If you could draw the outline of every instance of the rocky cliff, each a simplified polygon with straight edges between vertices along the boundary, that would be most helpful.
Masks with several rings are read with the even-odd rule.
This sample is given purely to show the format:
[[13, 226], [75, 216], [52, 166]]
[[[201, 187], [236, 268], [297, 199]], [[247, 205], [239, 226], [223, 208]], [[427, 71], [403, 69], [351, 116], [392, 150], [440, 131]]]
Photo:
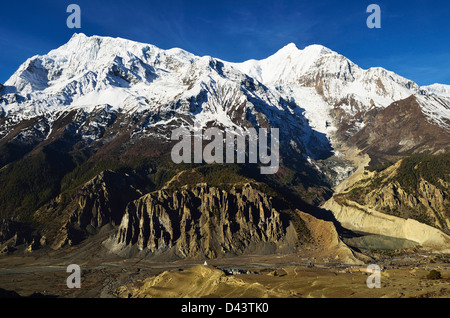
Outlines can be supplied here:
[[132, 178], [126, 175], [110, 171], [104, 171], [81, 186], [73, 190], [60, 195], [49, 203], [38, 210], [35, 214], [35, 219], [42, 224], [41, 232], [45, 239], [52, 248], [57, 249], [61, 247], [78, 243], [87, 237], [96, 233], [104, 226], [109, 224], [113, 226], [120, 224], [126, 204], [130, 201], [139, 197], [141, 193], [133, 184]]
[[125, 213], [116, 235], [110, 238], [105, 244], [108, 248], [117, 253], [123, 255], [135, 252], [140, 252], [171, 255], [175, 257], [205, 257], [209, 258], [253, 252], [258, 253], [291, 252], [295, 251], [298, 240], [296, 230], [288, 215], [276, 210], [273, 206], [271, 198], [248, 183], [241, 185], [235, 185], [228, 191], [202, 184], [171, 190], [165, 189], [147, 194], [129, 204], [126, 208]]
[[407, 157], [388, 167], [381, 167], [373, 171], [361, 170], [352, 178], [353, 182], [348, 182], [337, 188], [337, 193], [321, 207], [331, 211], [339, 222], [345, 227], [354, 230], [411, 240], [436, 250], [445, 250], [450, 251], [449, 225], [450, 221], [449, 209], [450, 205], [449, 180], [449, 155], [443, 155], [427, 156], [423, 155]]
[[335, 195], [336, 201], [349, 200], [374, 209], [387, 214], [404, 218], [410, 218], [437, 228], [450, 234], [450, 192], [449, 187], [450, 175], [449, 171], [450, 155], [443, 154], [434, 156], [417, 155], [405, 158], [387, 168], [383, 167], [372, 172], [366, 171], [364, 176], [357, 182], [346, 187], [342, 192]]
[[417, 219], [423, 222], [445, 231], [448, 231], [450, 227], [450, 219], [447, 214], [449, 205], [448, 193], [423, 179], [419, 179], [419, 191], [413, 195], [404, 190], [398, 182], [390, 182], [381, 188], [375, 190], [365, 197], [365, 205], [394, 215], [407, 217], [412, 215]]
[[[368, 113], [364, 121], [363, 128], [355, 134], [349, 139], [349, 143], [361, 149], [371, 157], [371, 166], [374, 166], [386, 159], [395, 160], [413, 154], [431, 154], [448, 153], [450, 150], [450, 131], [447, 120], [441, 125], [435, 125], [433, 121], [427, 117], [426, 112], [421, 108], [421, 104], [425, 102], [435, 102], [434, 98], [428, 97], [411, 96], [395, 102], [383, 109], [378, 109]], [[449, 108], [448, 99], [440, 102], [447, 109]]]
[[324, 204], [323, 208], [330, 210], [338, 221], [346, 228], [352, 230], [404, 239], [418, 243], [424, 247], [436, 251], [450, 253], [450, 236], [435, 228], [411, 219], [405, 219], [382, 213], [368, 207], [362, 206], [355, 202], [349, 201], [337, 203], [334, 198], [332, 198]]
[[250, 178], [234, 175], [231, 168], [223, 171], [216, 167], [209, 169], [202, 167], [176, 174], [158, 190], [149, 191], [143, 184], [142, 176], [132, 172], [104, 170], [82, 184], [83, 177], [33, 214], [34, 224], [6, 220], [0, 221], [0, 253], [48, 248], [58, 250], [75, 246], [92, 238], [91, 242], [103, 242], [103, 246], [119, 256], [128, 257], [136, 256], [162, 260], [218, 258], [239, 255], [298, 254], [313, 255], [315, 250], [322, 257], [338, 262], [351, 263], [360, 263], [351, 250], [341, 241], [333, 223], [323, 221], [300, 211], [275, 190]]

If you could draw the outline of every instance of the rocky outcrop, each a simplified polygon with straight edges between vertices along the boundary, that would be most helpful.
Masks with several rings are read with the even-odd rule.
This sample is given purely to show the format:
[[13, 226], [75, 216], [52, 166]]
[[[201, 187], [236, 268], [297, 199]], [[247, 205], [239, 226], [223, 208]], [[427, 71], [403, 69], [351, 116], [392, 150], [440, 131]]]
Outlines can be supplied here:
[[335, 199], [341, 205], [348, 201], [352, 201], [380, 212], [406, 219], [413, 219], [441, 230], [446, 234], [450, 234], [450, 185], [448, 181], [450, 156], [446, 154], [432, 156], [424, 155], [406, 157], [393, 164], [389, 164], [378, 167], [372, 171], [361, 170], [336, 188]]
[[104, 171], [79, 187], [66, 191], [36, 212], [34, 218], [40, 225], [40, 236], [35, 243], [29, 242], [30, 246], [48, 246], [53, 249], [77, 245], [86, 239], [99, 233], [110, 235], [103, 245], [112, 252], [124, 257], [145, 256], [168, 260], [184, 258], [213, 258], [247, 254], [295, 253], [305, 244], [311, 248], [320, 250], [322, 256], [339, 262], [358, 263], [351, 250], [341, 242], [332, 223], [317, 220], [313, 216], [291, 210], [279, 198], [275, 199], [260, 190], [261, 185], [253, 182], [245, 181], [219, 186], [210, 186], [205, 183], [179, 184], [173, 180], [160, 190], [143, 195], [134, 177], [120, 172]]
[[[96, 233], [104, 226], [110, 224], [117, 227], [121, 222], [126, 204], [131, 201], [137, 198], [142, 194], [133, 184], [133, 180], [130, 176], [110, 171], [104, 171], [77, 189], [69, 193], [62, 194], [45, 206], [38, 210], [35, 214], [35, 219], [42, 224], [44, 224], [43, 232], [52, 248], [57, 249], [63, 246], [69, 246], [80, 242], [87, 237]], [[51, 222], [53, 226], [48, 226]], [[52, 218], [52, 222], [48, 221]]]
[[337, 187], [334, 196], [321, 207], [332, 212], [335, 218], [345, 227], [352, 230], [412, 241], [436, 251], [450, 251], [450, 240], [449, 231], [450, 217], [449, 213], [450, 199], [448, 176], [448, 163], [450, 158], [445, 154], [440, 155], [423, 155], [406, 157], [393, 164], [384, 165], [370, 171], [362, 168], [366, 163], [362, 162], [355, 174]]
[[104, 171], [88, 182], [76, 193], [77, 208], [71, 214], [69, 223], [78, 224], [80, 228], [99, 228], [109, 223], [119, 225], [123, 215], [123, 208], [127, 202], [132, 200], [140, 196], [141, 192], [132, 185], [127, 175], [124, 175], [110, 171]]
[[116, 235], [105, 242], [105, 246], [114, 252], [123, 255], [133, 252], [142, 252], [156, 255], [163, 254], [183, 258], [189, 257], [212, 258], [230, 255], [238, 255], [244, 253], [257, 253], [262, 254], [278, 252], [294, 252], [298, 240], [296, 231], [287, 216], [274, 208], [270, 197], [256, 189], [251, 184], [235, 185], [231, 190], [226, 191], [203, 184], [172, 190], [166, 189], [147, 194], [129, 204]]
[[425, 114], [416, 96], [411, 96], [405, 99], [397, 101], [387, 107], [375, 112], [370, 113], [365, 120], [365, 125], [360, 131], [350, 138], [350, 143], [361, 149], [371, 157], [374, 165], [375, 164], [386, 159], [390, 160], [399, 156], [421, 153], [433, 154], [438, 153], [446, 153], [450, 151], [450, 132], [443, 127], [434, 124]]
[[450, 253], [450, 236], [435, 228], [411, 219], [405, 219], [382, 213], [370, 208], [348, 200], [338, 203], [334, 198], [330, 198], [322, 207], [332, 212], [336, 219], [340, 222], [342, 226], [351, 230], [383, 235], [392, 237], [405, 239], [416, 242], [426, 248], [443, 252]]
[[371, 192], [365, 196], [365, 205], [380, 211], [395, 215], [408, 218], [408, 214], [417, 214], [416, 218], [422, 219], [431, 225], [444, 231], [448, 231], [450, 227], [450, 220], [447, 209], [450, 205], [450, 203], [447, 191], [444, 191], [422, 178], [418, 183], [418, 191], [415, 193], [410, 193], [404, 190], [398, 182], [391, 182], [382, 187]]
[[361, 259], [368, 260], [361, 254], [356, 255], [354, 251], [352, 250], [340, 239], [336, 228], [332, 222], [318, 219], [306, 213], [299, 211], [297, 211], [309, 230], [312, 237], [318, 246], [318, 250], [315, 254], [315, 257], [328, 258], [336, 260], [344, 264], [361, 264], [365, 263]]

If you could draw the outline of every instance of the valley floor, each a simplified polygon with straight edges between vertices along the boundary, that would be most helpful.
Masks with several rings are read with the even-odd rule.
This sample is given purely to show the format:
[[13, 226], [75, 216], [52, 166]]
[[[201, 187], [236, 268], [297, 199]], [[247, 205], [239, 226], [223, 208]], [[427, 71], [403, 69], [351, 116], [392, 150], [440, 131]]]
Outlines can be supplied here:
[[[164, 255], [150, 259], [142, 258], [122, 258], [111, 253], [101, 244], [111, 233], [107, 232], [94, 236], [78, 245], [58, 250], [44, 249], [31, 252], [19, 249], [13, 255], [0, 255], [0, 298], [10, 295], [68, 298], [143, 298], [148, 297], [171, 298], [197, 298], [204, 297], [227, 298], [416, 298], [450, 298], [450, 255], [429, 252], [404, 240], [389, 240], [387, 245], [384, 236], [344, 232], [340, 237], [345, 243], [355, 247], [353, 251], [345, 249], [352, 256], [356, 256], [362, 265], [341, 264], [347, 259], [356, 261], [355, 257], [337, 258], [337, 252], [342, 252], [337, 234], [330, 222], [319, 221], [302, 214], [309, 225], [312, 235], [335, 238], [318, 245], [303, 243], [297, 254], [249, 255], [208, 260], [205, 266], [203, 260], [170, 260]], [[355, 166], [360, 167], [353, 175], [337, 187], [336, 194], [363, 177], [367, 159], [354, 154]], [[69, 275], [65, 270], [69, 264], [78, 264], [81, 268], [81, 289], [69, 289], [65, 281]], [[367, 268], [368, 264], [377, 264], [383, 269], [381, 273], [381, 288], [369, 289], [366, 283], [368, 277]], [[430, 280], [426, 277], [433, 269], [441, 272], [441, 279]], [[246, 272], [245, 274], [229, 275], [222, 269]]]
[[[367, 265], [348, 265], [319, 262], [315, 259], [292, 255], [250, 256], [209, 260], [207, 266], [203, 265], [203, 261], [156, 262], [147, 260], [110, 258], [108, 262], [96, 263], [95, 258], [90, 260], [84, 259], [81, 268], [81, 289], [69, 289], [66, 284], [66, 280], [70, 273], [66, 273], [66, 266], [77, 261], [73, 254], [65, 258], [6, 256], [0, 257], [0, 296], [5, 297], [5, 291], [13, 291], [21, 296], [29, 296], [33, 294], [43, 297], [74, 298], [111, 298], [115, 297], [128, 298], [157, 297], [168, 298], [179, 297], [196, 298], [201, 297], [234, 298], [373, 298], [385, 297], [389, 298], [424, 297], [450, 298], [450, 264], [447, 259], [442, 259], [431, 254], [415, 253], [382, 258], [377, 261], [381, 268], [381, 288], [369, 289], [366, 284], [368, 276]], [[431, 269], [435, 269], [442, 273], [442, 279], [431, 280], [426, 277]], [[227, 275], [223, 269], [245, 272], [247, 274]]]

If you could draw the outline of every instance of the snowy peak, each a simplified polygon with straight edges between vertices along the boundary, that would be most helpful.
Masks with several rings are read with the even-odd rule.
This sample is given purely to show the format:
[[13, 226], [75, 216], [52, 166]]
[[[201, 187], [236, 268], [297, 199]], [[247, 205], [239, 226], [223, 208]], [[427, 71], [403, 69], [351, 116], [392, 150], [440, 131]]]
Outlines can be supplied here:
[[337, 54], [337, 53], [326, 47], [318, 44], [314, 44], [306, 47], [304, 49], [305, 52], [309, 52], [309, 54], [319, 56], [327, 55], [332, 54]]
[[130, 52], [128, 53], [139, 54], [138, 50], [141, 50], [145, 47], [157, 48], [152, 45], [146, 44], [120, 38], [116, 38], [101, 36], [89, 36], [89, 37], [82, 33], [75, 33], [67, 43], [56, 49], [49, 52], [49, 56], [80, 54], [81, 53], [88, 52], [92, 54], [91, 58], [94, 58], [102, 53], [101, 55], [113, 55]]
[[295, 44], [290, 43], [271, 56], [262, 60], [251, 60], [241, 63], [236, 63], [232, 66], [249, 76], [256, 79], [265, 85], [275, 89], [295, 99], [303, 107], [301, 101], [311, 95], [310, 89], [314, 89], [319, 96], [329, 105], [339, 107], [347, 113], [353, 115], [359, 112], [368, 110], [373, 107], [386, 107], [396, 100], [403, 99], [420, 92], [419, 85], [394, 73], [378, 67], [364, 70], [347, 58], [321, 45], [310, 45], [301, 50], [297, 48]]
[[325, 55], [333, 54], [337, 54], [337, 53], [321, 45], [316, 44], [307, 46], [302, 50], [297, 47], [295, 43], [289, 43], [274, 54], [265, 60], [277, 60], [290, 59], [294, 62], [300, 60], [308, 60], [312, 61], [316, 60]]
[[323, 46], [319, 45], [310, 45], [301, 50], [293, 43], [290, 43], [279, 50], [274, 54], [263, 60], [249, 60], [242, 63], [232, 63], [233, 66], [248, 75], [267, 85], [278, 84], [276, 83], [294, 81], [301, 75], [306, 73], [315, 63], [319, 59], [324, 56], [338, 54]]
[[277, 51], [274, 55], [281, 54], [288, 54], [294, 52], [298, 52], [299, 50], [295, 43], [293, 43], [291, 42], [283, 47]]
[[426, 86], [422, 86], [421, 88], [432, 94], [444, 97], [449, 97], [450, 99], [450, 85], [439, 84], [435, 83], [437, 84], [434, 84]]
[[[67, 43], [45, 55], [32, 57], [22, 64], [5, 84], [0, 102], [0, 114], [18, 113], [30, 116], [46, 113], [53, 109], [70, 108], [91, 109], [96, 106], [108, 104], [118, 110], [152, 109], [157, 106], [184, 105], [183, 112], [195, 109], [194, 113], [209, 118], [217, 117], [218, 110], [223, 113], [222, 122], [230, 123], [226, 110], [236, 109], [246, 101], [251, 106], [249, 94], [271, 107], [282, 109], [281, 99], [299, 107], [294, 111], [303, 112], [315, 130], [328, 134], [333, 129], [332, 121], [339, 127], [341, 118], [365, 113], [375, 107], [386, 107], [393, 102], [417, 94], [433, 94], [445, 97], [450, 95], [450, 89], [444, 85], [435, 85], [421, 88], [412, 81], [379, 67], [364, 70], [344, 56], [318, 44], [310, 45], [300, 50], [293, 42], [288, 44], [269, 57], [261, 60], [251, 60], [241, 63], [231, 63], [208, 56], [199, 57], [178, 48], [164, 50], [152, 45], [119, 38], [99, 36], [90, 36], [80, 33], [73, 35]], [[234, 97], [232, 103], [227, 100], [228, 96]], [[341, 115], [330, 114], [333, 110]], [[209, 108], [217, 111], [208, 113]]]
[[[108, 104], [118, 108], [131, 108], [145, 105], [141, 101], [150, 98], [153, 94], [161, 102], [168, 102], [176, 95], [182, 93], [184, 88], [182, 81], [183, 76], [197, 57], [180, 49], [163, 50], [151, 45], [119, 38], [95, 36], [87, 36], [83, 34], [75, 34], [67, 43], [45, 55], [32, 57], [22, 64], [6, 83], [2, 91], [4, 101], [0, 106], [7, 112], [19, 112], [33, 114], [40, 114], [52, 108], [67, 107], [90, 107], [104, 104]], [[161, 85], [150, 86], [156, 79], [161, 79]]]
[[303, 50], [299, 49], [295, 43], [289, 43], [268, 58], [276, 59], [277, 58], [285, 58], [289, 56], [294, 57], [300, 57], [304, 59], [316, 60], [322, 56], [330, 54], [337, 54], [337, 53], [324, 46], [317, 44], [306, 46]]
[[79, 43], [88, 38], [84, 33], [74, 33], [67, 43], [64, 45], [62, 46], [68, 46], [69, 44], [78, 43]]
[[95, 73], [99, 75], [106, 72], [114, 64], [118, 64], [119, 60], [123, 64], [135, 60], [145, 58], [145, 52], [150, 50], [150, 46], [126, 40], [94, 36], [89, 38], [83, 34], [75, 34], [67, 43], [43, 56], [35, 56], [27, 60], [9, 80], [4, 85], [14, 87], [23, 95], [45, 90], [54, 86], [58, 87], [65, 83], [68, 84], [74, 81], [79, 80], [83, 77], [88, 77]]
[[35, 56], [27, 60], [4, 85], [13, 88], [22, 95], [35, 93], [41, 91], [51, 94], [63, 93], [65, 88], [75, 86], [80, 88], [79, 93], [86, 93], [92, 90], [99, 90], [111, 87], [127, 87], [137, 83], [147, 84], [154, 80], [157, 75], [156, 67], [165, 71], [183, 64], [190, 64], [195, 56], [180, 49], [174, 49], [165, 51], [155, 46], [119, 38], [95, 36], [87, 36], [81, 33], [73, 35], [67, 43], [43, 56]]

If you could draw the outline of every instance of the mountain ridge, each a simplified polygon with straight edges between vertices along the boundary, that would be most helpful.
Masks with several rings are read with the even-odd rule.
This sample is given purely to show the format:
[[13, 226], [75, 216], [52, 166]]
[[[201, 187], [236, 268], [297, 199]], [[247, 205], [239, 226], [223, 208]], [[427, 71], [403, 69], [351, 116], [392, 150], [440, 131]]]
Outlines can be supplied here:
[[[395, 101], [414, 95], [431, 94], [449, 103], [445, 94], [440, 95], [426, 87], [422, 88], [412, 81], [379, 67], [364, 70], [345, 57], [321, 45], [316, 44], [308, 46], [301, 50], [293, 43], [288, 44], [266, 59], [245, 61], [241, 63], [231, 63], [208, 56], [199, 57], [179, 48], [164, 50], [152, 45], [119, 38], [96, 36], [87, 36], [81, 33], [73, 35], [68, 42], [44, 55], [36, 55], [24, 62], [6, 82], [1, 90], [1, 117], [16, 116], [21, 120], [57, 111], [82, 108], [88, 111], [99, 105], [109, 105], [118, 111], [133, 112], [152, 109], [152, 104], [170, 104], [176, 101], [185, 103], [206, 93], [223, 103], [218, 95], [218, 87], [235, 91], [237, 104], [250, 99], [244, 95], [253, 80], [263, 84], [260, 94], [256, 92], [257, 98], [274, 107], [278, 107], [278, 100], [282, 98], [297, 105], [314, 129], [331, 137], [343, 122], [359, 113], [365, 114], [373, 108], [386, 107]], [[226, 104], [224, 109], [204, 107], [194, 120], [205, 123], [214, 115], [224, 126], [232, 126], [233, 119], [227, 113]], [[361, 118], [356, 118], [351, 124], [356, 131], [363, 124]]]

